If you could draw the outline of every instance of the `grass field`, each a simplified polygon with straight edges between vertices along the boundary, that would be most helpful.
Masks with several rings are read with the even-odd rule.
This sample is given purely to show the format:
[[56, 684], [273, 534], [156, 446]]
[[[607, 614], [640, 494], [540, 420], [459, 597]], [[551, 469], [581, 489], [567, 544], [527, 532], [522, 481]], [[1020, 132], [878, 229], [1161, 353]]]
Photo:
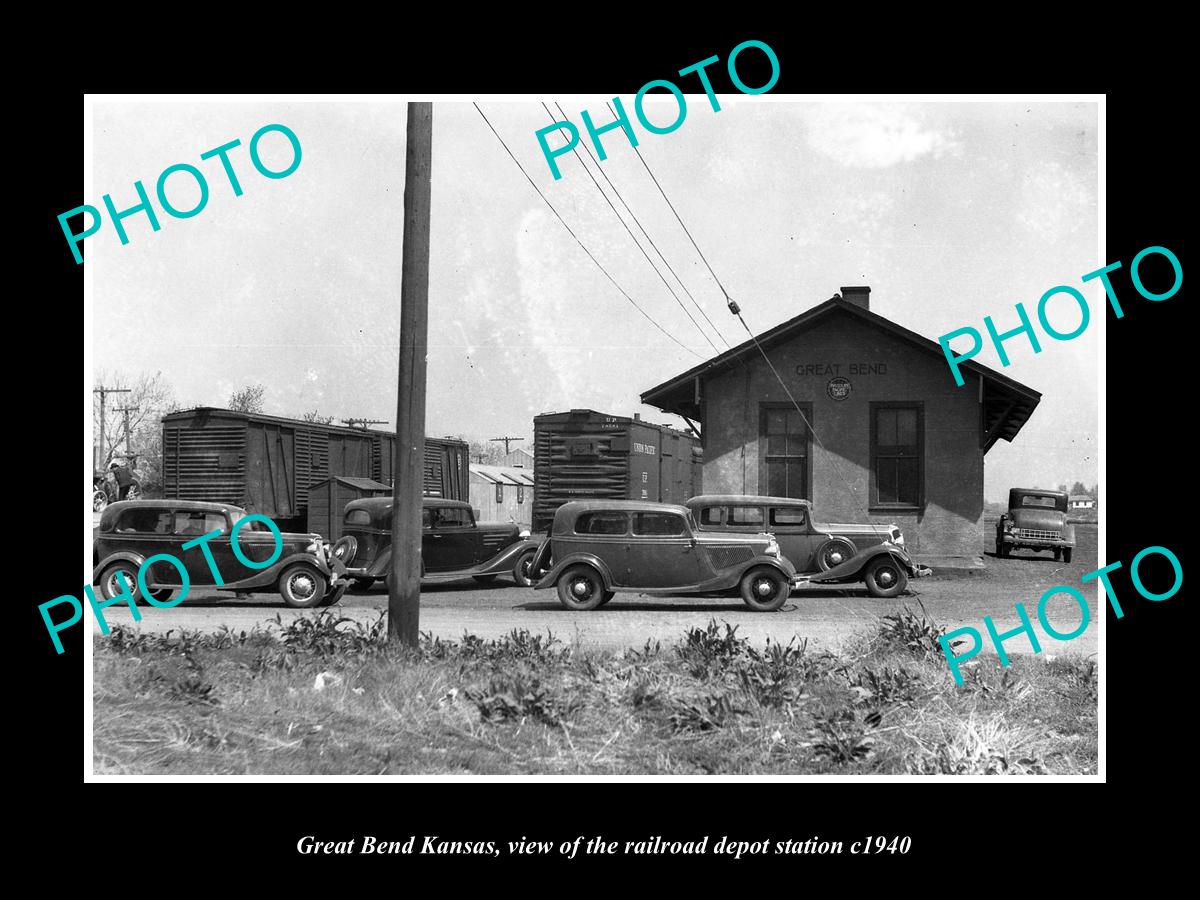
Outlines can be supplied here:
[[247, 633], [161, 636], [119, 628], [95, 643], [94, 746], [96, 774], [803, 774], [807, 773], [972, 774], [1095, 773], [1097, 762], [1097, 672], [1093, 662], [1075, 657], [1020, 656], [1008, 670], [993, 664], [969, 665], [966, 684], [956, 689], [936, 640], [939, 629], [918, 609], [904, 608], [836, 656], [794, 643], [756, 649], [729, 626], [711, 620], [706, 628], [691, 628], [672, 646], [649, 645], [621, 652], [588, 651], [521, 630], [493, 642], [467, 636], [457, 642], [423, 639], [419, 651], [404, 651], [382, 642], [383, 618], [367, 627], [329, 613]]

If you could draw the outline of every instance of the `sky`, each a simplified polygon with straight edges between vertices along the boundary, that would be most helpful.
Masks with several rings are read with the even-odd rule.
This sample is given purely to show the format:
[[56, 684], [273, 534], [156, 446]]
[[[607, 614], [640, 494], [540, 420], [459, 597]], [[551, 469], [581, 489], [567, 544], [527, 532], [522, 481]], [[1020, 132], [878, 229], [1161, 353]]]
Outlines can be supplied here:
[[[702, 95], [690, 95], [683, 125], [659, 136], [634, 125], [643, 157], [751, 328], [760, 333], [826, 300], [843, 285], [870, 285], [872, 310], [931, 339], [992, 315], [999, 327], [1015, 327], [1017, 301], [1035, 318], [1038, 299], [1052, 286], [1073, 285], [1089, 299], [1093, 323], [1081, 337], [1063, 343], [1044, 338], [1039, 355], [1023, 339], [1007, 342], [1011, 365], [1004, 369], [989, 345], [977, 360], [1043, 393], [1043, 401], [1012, 444], [1000, 440], [986, 456], [985, 497], [1002, 500], [1010, 485], [1097, 482], [1097, 357], [1103, 288], [1080, 277], [1110, 261], [1097, 256], [1098, 124], [1095, 103], [813, 103], [778, 97], [721, 96], [717, 113]], [[107, 192], [118, 210], [134, 205], [139, 178], [152, 196], [160, 172], [179, 162], [202, 170], [211, 192], [206, 208], [189, 219], [172, 219], [155, 203], [162, 228], [155, 233], [142, 213], [124, 219], [130, 242], [122, 247], [110, 220], [86, 244], [86, 264], [92, 269], [94, 365], [111, 372], [161, 371], [183, 406], [224, 406], [232, 391], [252, 382], [266, 385], [266, 412], [380, 419], [395, 427], [406, 112], [403, 102], [95, 102], [92, 206]], [[427, 434], [532, 438], [532, 417], [543, 412], [585, 408], [675, 425], [681, 420], [638, 402], [640, 393], [743, 340], [713, 279], [620, 130], [602, 136], [608, 157], [600, 166], [701, 307], [704, 317], [659, 263], [679, 300], [671, 295], [574, 155], [558, 157], [563, 177], [555, 181], [533, 135], [551, 121], [538, 99], [479, 103], [524, 169], [614, 280], [647, 314], [639, 313], [563, 228], [469, 102], [434, 104]], [[257, 129], [275, 122], [291, 128], [303, 147], [300, 166], [287, 178], [265, 179], [252, 166], [247, 147]], [[582, 129], [581, 109], [606, 122], [604, 97], [545, 98]], [[243, 142], [229, 154], [244, 192], [236, 198], [216, 158], [201, 162], [200, 154], [235, 139]], [[292, 158], [287, 140], [273, 132], [259, 144], [265, 166], [282, 170]], [[181, 210], [195, 205], [199, 190], [185, 173], [167, 181], [168, 198]], [[1060, 331], [1072, 331], [1079, 313], [1060, 299], [1049, 318]], [[667, 124], [677, 112], [672, 100], [646, 102], [649, 120]]]

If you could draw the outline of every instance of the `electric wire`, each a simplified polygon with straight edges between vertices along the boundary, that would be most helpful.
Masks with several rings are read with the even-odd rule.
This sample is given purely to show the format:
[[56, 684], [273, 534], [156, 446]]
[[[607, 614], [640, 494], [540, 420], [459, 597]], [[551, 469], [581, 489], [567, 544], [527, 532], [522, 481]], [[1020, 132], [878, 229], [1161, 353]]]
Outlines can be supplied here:
[[[865, 506], [851, 483], [845, 476], [836, 460], [836, 456], [830, 452], [796, 400], [763, 348], [743, 317], [739, 306], [730, 295], [687, 228], [679, 214], [638, 149], [634, 146], [634, 151], [700, 257], [705, 264], [717, 285], [725, 297], [731, 313], [738, 319], [791, 403], [827, 457], [866, 521], [870, 523], [870, 517]], [[615, 121], [620, 121], [609, 103], [608, 107]], [[895, 559], [893, 552], [889, 549], [889, 558]]]
[[705, 358], [681, 342], [661, 325], [626, 292], [579, 238], [529, 175], [477, 103], [472, 103], [511, 159], [528, 181], [538, 195], [585, 253], [624, 297], [653, 325], [673, 342], [689, 353], [701, 359]]
[[[687, 317], [717, 354], [722, 352], [703, 329], [678, 296], [615, 207], [579, 154], [577, 149], [572, 149], [573, 153], [598, 191], [620, 222], [636, 245]], [[559, 124], [543, 100], [542, 104], [552, 124]], [[564, 131], [560, 126], [559, 131]]]
[[[677, 282], [683, 291], [710, 327], [721, 339], [728, 349], [732, 348], [724, 334], [708, 316], [704, 309], [688, 289], [686, 285], [650, 236], [638, 218], [633, 212], [603, 168], [592, 154], [586, 143], [580, 142], [588, 156], [650, 245]], [[563, 121], [568, 118], [559, 103], [555, 100], [555, 105]]]
[[[698, 254], [708, 269], [714, 280], [728, 301], [732, 303], [732, 299], [687, 228], [679, 214], [636, 146], [633, 146], [633, 150], [656, 186]], [[609, 102], [608, 107], [613, 116], [615, 121], [620, 121]]]

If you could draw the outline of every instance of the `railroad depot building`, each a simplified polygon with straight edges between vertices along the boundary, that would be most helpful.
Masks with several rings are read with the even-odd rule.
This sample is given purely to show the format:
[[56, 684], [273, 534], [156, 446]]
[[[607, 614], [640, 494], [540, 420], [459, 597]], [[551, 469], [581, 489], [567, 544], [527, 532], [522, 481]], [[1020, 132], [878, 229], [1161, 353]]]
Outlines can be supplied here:
[[972, 360], [961, 364], [965, 386], [956, 386], [940, 345], [869, 310], [870, 287], [841, 287], [841, 294], [756, 337], [804, 415], [799, 413], [751, 340], [641, 394], [641, 402], [680, 416], [699, 426], [703, 451], [703, 493], [761, 494], [812, 499], [817, 522], [896, 522], [904, 532], [907, 549], [921, 560], [946, 564], [980, 559], [983, 551], [984, 460], [997, 439], [1012, 441], [1039, 403], [1041, 394]]

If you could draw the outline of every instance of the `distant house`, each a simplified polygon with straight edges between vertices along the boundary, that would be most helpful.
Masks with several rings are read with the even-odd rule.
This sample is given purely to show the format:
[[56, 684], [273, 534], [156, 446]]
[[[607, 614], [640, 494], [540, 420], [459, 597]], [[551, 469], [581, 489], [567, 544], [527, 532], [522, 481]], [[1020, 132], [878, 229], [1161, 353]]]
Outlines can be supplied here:
[[510, 467], [517, 467], [526, 469], [532, 471], [535, 464], [534, 457], [529, 451], [522, 449], [515, 449], [502, 457], [502, 465]]
[[472, 507], [479, 511], [478, 517], [481, 522], [513, 522], [526, 528], [530, 528], [532, 521], [533, 489], [533, 469], [514, 466], [497, 466], [472, 463], [470, 467], [470, 500]]
[[1094, 509], [1098, 508], [1096, 499], [1086, 495], [1072, 495], [1069, 497], [1068, 508], [1071, 510]]

